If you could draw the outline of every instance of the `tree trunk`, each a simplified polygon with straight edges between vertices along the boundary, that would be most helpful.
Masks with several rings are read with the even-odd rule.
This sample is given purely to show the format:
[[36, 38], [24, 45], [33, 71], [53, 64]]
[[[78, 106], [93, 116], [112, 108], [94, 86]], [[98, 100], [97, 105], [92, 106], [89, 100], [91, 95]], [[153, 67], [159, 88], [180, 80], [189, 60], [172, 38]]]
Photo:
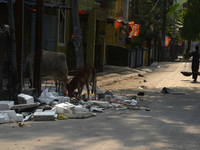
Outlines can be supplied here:
[[191, 40], [188, 40], [188, 46], [186, 50], [186, 59], [190, 58], [189, 57], [189, 53], [191, 45]]
[[41, 93], [41, 66], [42, 62], [43, 48], [43, 40], [44, 22], [44, 0], [37, 0], [36, 3], [36, 10], [37, 8], [36, 16], [36, 20], [35, 41], [35, 45], [34, 62], [34, 66], [33, 83], [33, 87], [37, 89], [39, 96]]
[[82, 39], [80, 27], [80, 22], [78, 10], [78, 0], [71, 0], [72, 12], [73, 30], [74, 28], [74, 42], [75, 46], [76, 58], [76, 67], [78, 68], [84, 65], [83, 53], [82, 46]]

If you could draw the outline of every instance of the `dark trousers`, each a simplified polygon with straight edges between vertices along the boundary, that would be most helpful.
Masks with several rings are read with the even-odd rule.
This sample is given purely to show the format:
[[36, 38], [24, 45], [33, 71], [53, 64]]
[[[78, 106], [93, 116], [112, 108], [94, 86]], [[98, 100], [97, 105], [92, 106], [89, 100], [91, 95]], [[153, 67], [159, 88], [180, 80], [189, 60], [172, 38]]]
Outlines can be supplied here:
[[197, 80], [198, 73], [199, 65], [192, 65], [192, 69], [193, 77], [194, 80]]

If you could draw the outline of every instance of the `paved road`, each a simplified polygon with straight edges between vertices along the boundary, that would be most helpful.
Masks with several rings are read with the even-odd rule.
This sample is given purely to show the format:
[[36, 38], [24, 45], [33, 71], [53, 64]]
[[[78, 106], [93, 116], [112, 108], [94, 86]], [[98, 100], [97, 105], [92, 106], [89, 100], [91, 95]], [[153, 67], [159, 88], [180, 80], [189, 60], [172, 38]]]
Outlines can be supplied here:
[[[143, 73], [144, 77], [135, 76], [135, 70], [129, 72], [130, 75], [122, 80], [116, 80], [116, 82], [100, 87], [106, 90], [112, 90], [113, 94], [124, 96], [131, 96], [136, 95], [139, 91], [143, 91], [146, 96], [138, 98], [138, 105], [147, 107], [151, 109], [151, 111], [139, 110], [118, 110], [108, 109], [103, 113], [98, 113], [96, 117], [82, 119], [58, 120], [56, 121], [26, 122], [34, 127], [30, 128], [20, 128], [12, 124], [4, 124], [0, 125], [0, 141], [2, 150], [21, 149], [34, 150], [38, 149], [49, 150], [77, 150], [100, 149], [107, 150], [111, 149], [116, 150], [158, 150], [162, 149], [171, 150], [199, 150], [200, 132], [200, 116], [199, 118], [200, 110], [200, 91], [199, 93], [200, 82], [196, 83], [191, 83], [191, 77], [185, 77], [179, 72], [190, 68], [190, 63], [162, 63], [154, 67], [154, 71], [151, 73]], [[160, 92], [165, 86], [171, 94], [164, 94]], [[120, 77], [121, 73], [118, 73], [119, 77], [123, 79], [123, 77]], [[140, 73], [145, 72], [140, 70]]]

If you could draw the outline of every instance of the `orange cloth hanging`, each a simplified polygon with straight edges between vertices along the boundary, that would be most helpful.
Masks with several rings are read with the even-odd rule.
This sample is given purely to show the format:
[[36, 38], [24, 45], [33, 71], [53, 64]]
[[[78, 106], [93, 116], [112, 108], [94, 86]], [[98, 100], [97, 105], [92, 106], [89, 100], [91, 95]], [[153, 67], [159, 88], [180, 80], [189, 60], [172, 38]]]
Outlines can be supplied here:
[[171, 40], [172, 39], [168, 36], [166, 37], [165, 38], [165, 46], [168, 47]]
[[154, 31], [154, 23], [150, 25], [150, 29], [151, 29], [153, 33]]
[[115, 29], [116, 29], [122, 24], [122, 20], [119, 20], [115, 21]]
[[129, 35], [130, 39], [131, 38], [135, 36], [139, 36], [139, 32], [140, 24], [134, 24], [132, 30]]
[[79, 9], [79, 14], [85, 14], [87, 12], [84, 11]]
[[179, 46], [182, 46], [183, 42], [183, 39], [180, 39], [179, 42]]
[[129, 21], [129, 25], [131, 28], [132, 30], [134, 23], [134, 21], [130, 22]]
[[26, 6], [25, 7], [33, 11], [36, 11], [36, 9]]

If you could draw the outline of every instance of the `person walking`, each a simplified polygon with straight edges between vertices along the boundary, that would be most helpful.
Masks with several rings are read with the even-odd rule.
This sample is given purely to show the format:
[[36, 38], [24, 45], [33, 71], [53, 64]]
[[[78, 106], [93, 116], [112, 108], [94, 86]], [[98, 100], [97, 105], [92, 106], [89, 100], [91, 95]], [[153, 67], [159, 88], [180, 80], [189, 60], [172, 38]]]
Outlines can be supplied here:
[[196, 45], [195, 50], [196, 51], [190, 52], [189, 56], [192, 57], [193, 57], [192, 60], [192, 75], [194, 80], [193, 81], [193, 82], [197, 82], [197, 79], [199, 67], [199, 46], [197, 46]]

